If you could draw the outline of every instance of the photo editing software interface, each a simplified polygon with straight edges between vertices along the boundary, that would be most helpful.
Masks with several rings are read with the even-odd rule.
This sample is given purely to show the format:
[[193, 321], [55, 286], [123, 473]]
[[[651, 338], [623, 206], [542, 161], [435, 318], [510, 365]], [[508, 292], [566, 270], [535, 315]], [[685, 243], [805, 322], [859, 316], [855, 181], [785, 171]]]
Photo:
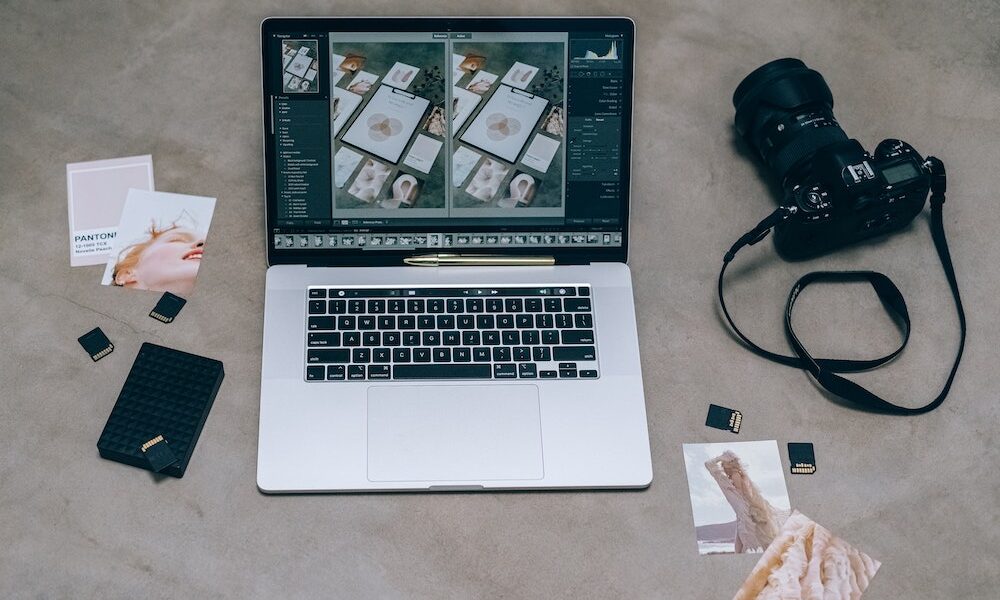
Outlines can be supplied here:
[[270, 81], [271, 124], [275, 159], [275, 218], [271, 225], [275, 250], [330, 249], [400, 250], [426, 248], [477, 249], [516, 247], [621, 247], [625, 209], [623, 180], [628, 158], [621, 149], [626, 75], [623, 68], [624, 34], [591, 32], [554, 32], [274, 33], [268, 51], [281, 54]]

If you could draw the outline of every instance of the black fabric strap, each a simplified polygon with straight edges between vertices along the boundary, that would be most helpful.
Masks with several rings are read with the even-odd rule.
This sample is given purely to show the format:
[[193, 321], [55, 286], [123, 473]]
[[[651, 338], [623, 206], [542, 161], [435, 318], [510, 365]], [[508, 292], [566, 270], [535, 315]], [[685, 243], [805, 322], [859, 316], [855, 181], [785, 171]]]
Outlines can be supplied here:
[[[808, 371], [824, 389], [868, 411], [901, 415], [914, 415], [928, 412], [938, 407], [948, 395], [963, 354], [966, 336], [966, 319], [943, 226], [943, 205], [945, 201], [945, 184], [943, 163], [933, 157], [928, 157], [932, 173], [930, 230], [936, 249], [952, 293], [960, 323], [960, 340], [955, 359], [944, 387], [935, 399], [923, 406], [915, 408], [903, 407], [887, 401], [859, 385], [837, 374], [868, 370], [890, 362], [900, 354], [907, 344], [910, 334], [910, 319], [902, 294], [889, 278], [883, 274], [871, 271], [812, 272], [800, 278], [792, 288], [785, 309], [785, 330], [796, 356], [778, 354], [760, 347], [739, 330], [728, 311], [723, 294], [723, 282], [726, 269], [738, 250], [744, 246], [754, 244], [764, 238], [773, 226], [790, 215], [794, 209], [780, 208], [737, 241], [726, 255], [718, 278], [718, 294], [723, 314], [734, 332], [751, 351], [774, 362]], [[869, 282], [886, 310], [901, 327], [903, 336], [900, 346], [893, 352], [877, 359], [861, 360], [814, 358], [799, 340], [792, 327], [792, 313], [796, 300], [803, 289], [814, 282]]]

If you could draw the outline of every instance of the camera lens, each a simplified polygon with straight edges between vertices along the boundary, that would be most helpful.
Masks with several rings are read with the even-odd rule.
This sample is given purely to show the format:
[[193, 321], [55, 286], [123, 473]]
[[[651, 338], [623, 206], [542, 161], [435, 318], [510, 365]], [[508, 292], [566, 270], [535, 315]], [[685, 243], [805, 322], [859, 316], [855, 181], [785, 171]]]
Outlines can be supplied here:
[[822, 76], [797, 59], [785, 58], [767, 63], [749, 74], [738, 86], [733, 97], [736, 130], [761, 156], [782, 182], [795, 166], [812, 156], [817, 150], [830, 144], [849, 139], [832, 114], [833, 100], [831, 92]]

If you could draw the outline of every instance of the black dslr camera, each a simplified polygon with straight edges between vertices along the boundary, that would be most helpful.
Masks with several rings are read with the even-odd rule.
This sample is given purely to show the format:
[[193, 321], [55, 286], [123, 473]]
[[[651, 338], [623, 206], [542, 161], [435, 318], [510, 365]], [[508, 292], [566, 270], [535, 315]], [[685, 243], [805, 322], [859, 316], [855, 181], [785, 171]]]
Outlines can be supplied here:
[[780, 204], [788, 209], [786, 218], [775, 226], [775, 247], [782, 256], [789, 259], [809, 258], [863, 239], [899, 230], [910, 222], [923, 209], [931, 184], [931, 167], [907, 142], [891, 139], [882, 141], [871, 156], [855, 139], [849, 139], [834, 117], [832, 93], [821, 75], [793, 57], [771, 61], [755, 70], [740, 83], [733, 96], [736, 130], [760, 156], [781, 183], [784, 194]]
[[[871, 156], [855, 139], [849, 139], [834, 117], [832, 95], [822, 76], [797, 59], [787, 58], [770, 62], [749, 74], [738, 86], [733, 97], [736, 131], [753, 147], [780, 182], [784, 192], [778, 208], [741, 237], [726, 252], [719, 272], [717, 288], [720, 308], [734, 335], [751, 351], [775, 363], [806, 370], [824, 390], [863, 409], [887, 414], [916, 415], [936, 409], [948, 395], [963, 353], [966, 331], [965, 315], [943, 225], [946, 182], [944, 163], [935, 157], [922, 158], [909, 144], [898, 140], [883, 140]], [[960, 327], [959, 347], [943, 388], [931, 402], [919, 407], [900, 406], [882, 398], [840, 374], [870, 370], [894, 360], [903, 350], [910, 334], [910, 318], [903, 295], [887, 275], [870, 270], [816, 271], [803, 275], [791, 288], [785, 307], [784, 329], [795, 355], [780, 354], [757, 345], [738, 328], [726, 304], [723, 291], [726, 270], [741, 248], [761, 242], [773, 228], [776, 250], [787, 259], [806, 259], [870, 237], [897, 231], [912, 221], [922, 210], [930, 192], [930, 234], [954, 299]], [[792, 312], [797, 299], [804, 288], [814, 282], [868, 282], [884, 307], [902, 328], [903, 343], [893, 352], [877, 359], [839, 359], [813, 357], [793, 330]]]

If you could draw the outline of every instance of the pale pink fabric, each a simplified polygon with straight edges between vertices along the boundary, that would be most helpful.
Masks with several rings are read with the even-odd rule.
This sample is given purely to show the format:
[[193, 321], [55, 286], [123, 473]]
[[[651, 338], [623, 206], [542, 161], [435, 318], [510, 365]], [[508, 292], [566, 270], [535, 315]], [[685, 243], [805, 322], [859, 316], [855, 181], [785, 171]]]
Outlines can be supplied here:
[[767, 549], [733, 600], [858, 600], [880, 567], [880, 562], [857, 550], [798, 511], [793, 511], [778, 535]]

